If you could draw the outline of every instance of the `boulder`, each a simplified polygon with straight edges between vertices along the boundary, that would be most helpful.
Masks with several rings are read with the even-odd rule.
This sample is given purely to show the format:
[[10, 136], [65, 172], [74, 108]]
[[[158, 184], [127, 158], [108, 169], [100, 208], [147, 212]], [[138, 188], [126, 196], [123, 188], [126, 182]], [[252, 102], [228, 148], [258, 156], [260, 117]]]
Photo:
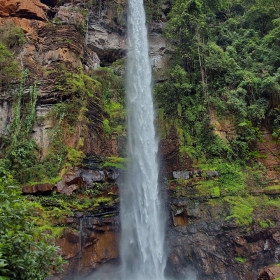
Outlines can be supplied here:
[[80, 175], [82, 179], [85, 183], [87, 186], [91, 186], [93, 182], [105, 182], [105, 175], [104, 171], [100, 170], [83, 170], [80, 174]]
[[46, 21], [47, 19], [46, 14], [47, 9], [48, 11], [48, 6], [47, 6], [43, 4], [38, 0], [27, 0], [29, 1], [23, 0], [0, 0], [0, 17], [6, 17], [13, 16], [30, 19], [36, 19]]
[[190, 172], [188, 171], [174, 171], [173, 174], [173, 178], [176, 179], [189, 179], [190, 177]]
[[109, 33], [107, 29], [102, 26], [97, 22], [90, 22], [88, 25], [88, 29], [87, 42], [88, 46], [95, 52], [96, 52], [101, 61], [105, 64], [109, 64], [123, 57], [124, 57], [126, 48], [126, 38], [118, 33]]
[[81, 188], [91, 188], [93, 187], [95, 182], [102, 183], [110, 181], [110, 182], [114, 181], [119, 177], [119, 173], [117, 169], [111, 168], [107, 170], [100, 170], [80, 169], [76, 172], [74, 171], [70, 171], [63, 175], [62, 180], [55, 184], [56, 190], [59, 193], [63, 193], [68, 195], [72, 194], [74, 190]]
[[271, 265], [264, 267], [258, 270], [259, 274], [258, 280], [272, 280], [277, 278], [280, 277], [280, 266], [274, 264], [272, 265]]
[[68, 24], [73, 24], [79, 26], [79, 25], [82, 26], [84, 22], [85, 18], [84, 17], [79, 11], [74, 9], [73, 6], [60, 6], [58, 9], [56, 14], [55, 17], [56, 18], [61, 22], [59, 23]]
[[219, 173], [216, 171], [206, 171], [207, 176], [210, 177], [215, 177], [219, 176]]
[[22, 191], [25, 195], [26, 194], [42, 193], [51, 192], [53, 190], [54, 184], [44, 183], [42, 184], [27, 185], [22, 187]]

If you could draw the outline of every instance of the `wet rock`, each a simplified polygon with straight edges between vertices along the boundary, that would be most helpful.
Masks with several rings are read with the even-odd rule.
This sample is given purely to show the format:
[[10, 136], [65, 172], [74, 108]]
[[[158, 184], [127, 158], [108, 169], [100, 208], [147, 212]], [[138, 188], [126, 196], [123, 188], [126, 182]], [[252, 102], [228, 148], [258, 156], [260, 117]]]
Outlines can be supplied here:
[[110, 64], [118, 59], [124, 57], [126, 48], [126, 38], [116, 33], [109, 33], [108, 30], [95, 21], [90, 21], [88, 28], [88, 32], [87, 43], [90, 48], [95, 52], [96, 52], [103, 64]]
[[8, 105], [8, 102], [4, 100], [2, 104], [0, 104], [0, 135], [5, 135], [7, 132], [8, 125], [10, 124], [11, 118], [11, 109]]
[[243, 237], [237, 236], [234, 238], [235, 243], [241, 246], [245, 246], [243, 245], [247, 244], [247, 242]]
[[110, 168], [106, 170], [96, 170], [84, 169], [80, 169], [75, 172], [76, 171], [70, 171], [64, 175], [63, 174], [62, 180], [55, 184], [56, 190], [57, 192], [62, 193], [69, 195], [73, 193], [74, 190], [81, 188], [92, 188], [94, 183], [96, 182], [100, 183], [109, 182], [114, 182], [119, 177], [119, 173], [118, 169]]
[[278, 231], [276, 232], [272, 235], [274, 241], [275, 240], [279, 245], [280, 243], [280, 232]]
[[118, 169], [107, 169], [106, 172], [107, 179], [110, 181], [116, 181], [120, 174]]
[[189, 179], [190, 177], [190, 172], [188, 171], [174, 171], [173, 174], [173, 178], [176, 179]]
[[219, 176], [219, 173], [216, 171], [206, 171], [207, 176], [210, 177], [215, 177]]
[[65, 274], [59, 278], [62, 279], [72, 279], [70, 275], [79, 273], [79, 277], [82, 278], [82, 276], [87, 274], [95, 268], [106, 262], [114, 260], [118, 257], [118, 236], [117, 232], [118, 228], [118, 219], [115, 217], [106, 218], [90, 217], [91, 216], [86, 217], [82, 215], [78, 218], [73, 218], [76, 222], [76, 229], [69, 229], [65, 230], [62, 236], [57, 243], [61, 248], [63, 253], [63, 257], [68, 260], [65, 269]]
[[52, 136], [49, 132], [53, 127], [54, 126], [53, 122], [51, 118], [46, 118], [46, 117], [49, 113], [51, 109], [51, 106], [45, 105], [38, 105], [36, 108], [36, 117], [41, 121], [36, 121], [33, 127], [32, 132], [32, 137], [35, 141], [36, 144], [40, 147], [41, 147], [41, 152], [42, 156], [46, 156], [48, 154], [49, 150], [49, 146], [51, 142], [52, 138]]
[[80, 174], [81, 177], [87, 186], [91, 186], [93, 182], [105, 182], [105, 172], [102, 170], [83, 170]]
[[158, 29], [153, 29], [151, 34], [149, 35], [150, 57], [152, 69], [154, 73], [153, 77], [157, 81], [164, 81], [167, 77], [167, 70], [171, 57], [170, 53], [168, 52], [167, 41], [165, 37], [161, 34], [162, 29], [162, 25], [158, 26], [157, 24]]
[[77, 185], [73, 185], [69, 186], [62, 180], [55, 184], [55, 188], [56, 192], [66, 194], [66, 195], [70, 195], [74, 192], [73, 191], [77, 189], [78, 187]]

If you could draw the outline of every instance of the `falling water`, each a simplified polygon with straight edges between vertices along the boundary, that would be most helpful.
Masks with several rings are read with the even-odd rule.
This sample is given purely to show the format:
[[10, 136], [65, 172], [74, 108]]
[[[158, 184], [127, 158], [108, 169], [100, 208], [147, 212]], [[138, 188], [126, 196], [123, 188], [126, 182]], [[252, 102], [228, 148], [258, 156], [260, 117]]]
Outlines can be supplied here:
[[145, 24], [145, 11], [141, 0], [129, 0], [128, 33], [129, 46], [127, 70], [128, 147], [129, 164], [128, 173], [125, 186], [121, 192], [121, 213], [122, 235], [121, 242], [122, 280], [164, 280], [165, 259], [164, 248], [164, 235], [165, 219], [162, 204], [159, 198], [158, 181], [158, 175], [159, 169], [157, 158], [158, 142], [156, 136], [154, 124], [155, 115], [153, 105], [151, 83], [151, 69], [148, 52], [147, 30]]

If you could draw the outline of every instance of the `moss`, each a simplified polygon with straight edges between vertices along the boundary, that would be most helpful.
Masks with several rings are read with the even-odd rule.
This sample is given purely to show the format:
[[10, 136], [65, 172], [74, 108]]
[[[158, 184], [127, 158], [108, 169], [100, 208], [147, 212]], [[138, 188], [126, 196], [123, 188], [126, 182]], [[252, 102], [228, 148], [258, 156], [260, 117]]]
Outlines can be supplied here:
[[103, 128], [107, 136], [110, 136], [111, 134], [111, 128], [109, 122], [109, 120], [108, 119], [104, 119], [102, 122], [103, 124]]
[[121, 169], [125, 169], [125, 166], [127, 162], [127, 158], [115, 157], [107, 157], [105, 163], [101, 166], [104, 167], [113, 167]]
[[211, 196], [214, 197], [219, 197], [220, 195], [220, 191], [219, 187], [216, 186], [214, 187], [210, 190], [211, 192]]
[[113, 198], [111, 197], [99, 197], [95, 200], [94, 205], [94, 206], [98, 206], [102, 204], [111, 205], [112, 205], [113, 201]]
[[41, 232], [50, 234], [55, 237], [58, 238], [62, 236], [63, 232], [65, 229], [65, 227], [55, 226], [54, 226], [50, 224], [46, 224], [37, 228]]
[[255, 197], [250, 196], [244, 197], [237, 196], [233, 197], [225, 197], [227, 198], [223, 199], [229, 203], [231, 207], [230, 216], [227, 217], [226, 220], [233, 218], [236, 220], [236, 224], [239, 226], [247, 226], [251, 224], [253, 220], [252, 217], [253, 211], [257, 204]]
[[275, 224], [271, 221], [269, 219], [265, 219], [267, 220], [259, 221], [259, 225], [263, 228], [265, 229], [271, 227], [273, 227]]
[[61, 179], [61, 177], [59, 176], [56, 177], [48, 178], [44, 180], [40, 181], [30, 181], [27, 183], [28, 185], [43, 184], [54, 184], [60, 181]]
[[264, 188], [264, 190], [271, 191], [280, 191], [280, 185], [276, 185], [274, 186], [269, 186]]
[[23, 45], [26, 41], [25, 35], [23, 30], [19, 27], [15, 26], [13, 23], [9, 23], [0, 28], [0, 41], [5, 44], [8, 48], [14, 51], [14, 50], [18, 50], [19, 47]]
[[21, 74], [21, 69], [19, 64], [15, 59], [12, 53], [8, 50], [6, 46], [1, 43], [0, 44], [0, 86], [5, 86], [7, 87], [11, 82], [14, 79], [20, 78]]
[[246, 261], [246, 258], [239, 257], [235, 257], [235, 261], [236, 259], [237, 261], [242, 263], [246, 263], [247, 259]]
[[266, 196], [266, 199], [264, 201], [265, 206], [268, 207], [274, 207], [280, 210], [280, 198], [267, 198]]
[[199, 192], [200, 195], [205, 196], [211, 196], [211, 192], [213, 192], [210, 190], [214, 190], [216, 188], [215, 185], [217, 184], [216, 181], [212, 180], [202, 180], [200, 181], [199, 181], [196, 187], [196, 188]]
[[79, 151], [73, 148], [68, 148], [67, 151], [68, 149], [67, 156], [67, 162], [69, 162], [73, 167], [75, 166], [79, 166], [82, 162], [82, 160], [87, 156], [81, 151]]
[[101, 89], [101, 83], [87, 75], [82, 70], [78, 69], [78, 71], [73, 73], [73, 70], [67, 68], [67, 66], [63, 63], [58, 63], [55, 69], [48, 72], [48, 75], [55, 77], [55, 89], [63, 92], [66, 94], [71, 94], [75, 93], [81, 96], [86, 97], [92, 97], [99, 93]]
[[[215, 184], [220, 190], [220, 194], [224, 196], [233, 195], [240, 195], [241, 193], [245, 193], [245, 189], [246, 175], [243, 171], [241, 165], [237, 163], [231, 163], [221, 160], [223, 159], [217, 159], [219, 160], [210, 161], [210, 163], [204, 164], [198, 164], [198, 167], [203, 170], [214, 170], [218, 171], [219, 175], [217, 179], [215, 179]], [[212, 183], [207, 183], [210, 184]]]

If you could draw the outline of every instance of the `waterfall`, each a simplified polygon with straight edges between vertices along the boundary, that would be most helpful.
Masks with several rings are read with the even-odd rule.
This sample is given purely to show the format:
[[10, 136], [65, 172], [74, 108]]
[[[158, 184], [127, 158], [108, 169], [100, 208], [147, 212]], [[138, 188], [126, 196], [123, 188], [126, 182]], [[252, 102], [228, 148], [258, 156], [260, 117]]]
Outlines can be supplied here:
[[78, 263], [76, 272], [76, 276], [73, 278], [76, 280], [80, 280], [80, 274], [79, 276], [80, 271], [82, 255], [82, 247], [83, 231], [83, 226], [84, 216], [80, 216], [82, 217], [79, 217], [79, 234], [78, 251]]
[[153, 106], [152, 90], [151, 85], [151, 69], [148, 51], [147, 29], [145, 23], [145, 12], [143, 4], [141, 0], [128, 0], [129, 11], [128, 20], [128, 36], [129, 46], [127, 68], [127, 86], [128, 150], [129, 164], [125, 186], [121, 190], [121, 223], [122, 227], [121, 238], [121, 258], [122, 266], [121, 268], [122, 280], [163, 280], [166, 260], [164, 252], [164, 243], [165, 217], [162, 203], [159, 197], [158, 181], [159, 165], [157, 160], [158, 142], [156, 136], [154, 124], [155, 114]]

